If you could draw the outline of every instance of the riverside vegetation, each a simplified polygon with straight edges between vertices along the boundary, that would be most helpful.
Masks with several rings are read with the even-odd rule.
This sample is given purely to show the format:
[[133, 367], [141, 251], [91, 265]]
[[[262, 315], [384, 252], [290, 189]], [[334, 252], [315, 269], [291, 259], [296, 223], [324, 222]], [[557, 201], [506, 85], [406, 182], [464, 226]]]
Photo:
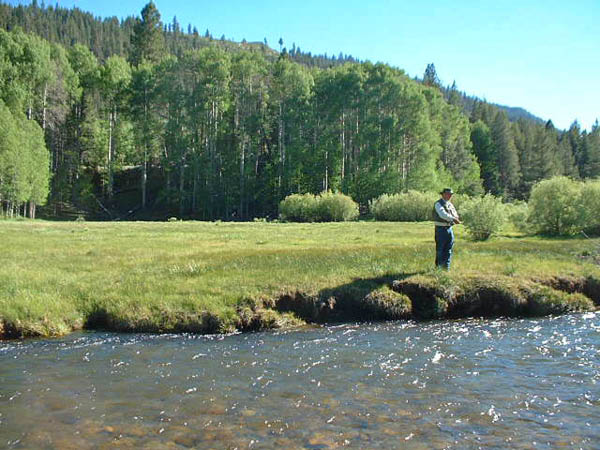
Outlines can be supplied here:
[[308, 224], [260, 222], [242, 223], [175, 221], [159, 223], [124, 222], [120, 223], [57, 222], [0, 220], [3, 249], [0, 267], [0, 336], [5, 338], [61, 335], [77, 329], [104, 329], [120, 331], [213, 333], [263, 329], [315, 322], [354, 320], [451, 318], [469, 316], [511, 316], [542, 315], [594, 309], [600, 302], [600, 270], [594, 252], [600, 245], [600, 238], [527, 236], [506, 226], [494, 239], [481, 242], [470, 239], [462, 226], [456, 229], [458, 241], [451, 273], [432, 270], [434, 255], [432, 223], [357, 222]]

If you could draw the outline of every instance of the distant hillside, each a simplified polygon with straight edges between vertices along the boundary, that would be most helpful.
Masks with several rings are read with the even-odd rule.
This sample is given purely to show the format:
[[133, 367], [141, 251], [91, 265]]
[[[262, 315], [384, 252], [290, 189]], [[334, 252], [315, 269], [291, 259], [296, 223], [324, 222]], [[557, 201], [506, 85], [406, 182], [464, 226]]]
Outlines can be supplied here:
[[[9, 31], [19, 27], [28, 33], [33, 33], [48, 41], [68, 47], [78, 43], [87, 46], [101, 62], [113, 55], [128, 57], [131, 47], [131, 38], [137, 18], [133, 15], [121, 20], [114, 16], [102, 18], [95, 16], [76, 7], [69, 9], [57, 5], [41, 6], [35, 0], [29, 5], [21, 5], [13, 6], [0, 0], [0, 28]], [[280, 51], [270, 47], [266, 41], [249, 43], [244, 39], [240, 42], [229, 40], [223, 35], [219, 38], [214, 38], [208, 28], [202, 35], [196, 27], [189, 24], [185, 27], [174, 18], [169, 22], [163, 22], [163, 31], [166, 47], [171, 54], [182, 56], [187, 50], [200, 49], [214, 44], [228, 51], [257, 49], [268, 59], [272, 61], [278, 58]], [[286, 54], [293, 60], [308, 67], [329, 68], [349, 62], [360, 62], [349, 55], [314, 55], [310, 52], [304, 52], [294, 43], [289, 49], [282, 45], [281, 52]]]
[[[101, 61], [114, 54], [126, 57], [130, 49], [130, 41], [136, 19], [132, 16], [120, 21], [115, 17], [99, 18], [77, 8], [69, 9], [57, 6], [40, 7], [35, 1], [30, 5], [13, 6], [0, 1], [0, 27], [8, 31], [18, 26], [28, 32], [32, 32], [49, 41], [68, 46], [78, 43], [86, 45]], [[223, 37], [215, 40], [208, 29], [201, 35], [196, 27], [188, 24], [186, 29], [174, 18], [171, 22], [164, 24], [164, 35], [167, 46], [172, 54], [181, 55], [185, 50], [202, 48], [217, 43], [226, 50], [233, 51], [243, 48], [259, 48], [268, 59], [275, 60], [280, 53], [262, 42], [234, 42]], [[282, 50], [294, 61], [309, 67], [329, 68], [349, 62], [362, 62], [352, 56], [341, 53], [337, 56], [333, 55], [317, 55], [302, 50], [293, 43], [290, 49], [283, 46]], [[494, 104], [499, 108], [506, 112], [510, 121], [515, 121], [522, 118], [538, 123], [546, 122], [522, 108]], [[461, 96], [465, 113], [470, 114], [474, 102], [482, 100], [462, 92]], [[452, 88], [445, 88], [447, 98]]]
[[497, 104], [493, 104], [493, 105], [506, 112], [510, 121], [514, 122], [520, 119], [530, 120], [543, 125], [546, 121], [534, 115], [528, 111], [523, 108], [519, 107], [514, 107]]
[[[535, 124], [545, 124], [546, 121], [538, 117], [521, 107], [508, 106], [494, 103], [490, 103], [475, 96], [472, 96], [463, 91], [458, 91], [454, 82], [452, 86], [440, 87], [447, 101], [456, 106], [460, 106], [465, 114], [470, 117], [476, 104], [479, 103], [486, 103], [506, 113], [509, 121], [514, 122], [518, 121], [520, 119], [533, 122]], [[421, 79], [417, 81], [423, 82]]]

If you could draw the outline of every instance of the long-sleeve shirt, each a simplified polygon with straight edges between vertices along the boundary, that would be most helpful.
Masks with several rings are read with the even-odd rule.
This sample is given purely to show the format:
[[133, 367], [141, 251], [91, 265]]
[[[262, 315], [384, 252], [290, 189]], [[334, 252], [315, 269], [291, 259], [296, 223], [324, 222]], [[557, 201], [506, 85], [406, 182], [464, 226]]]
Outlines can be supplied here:
[[433, 222], [437, 226], [449, 226], [453, 225], [455, 220], [459, 219], [458, 213], [455, 208], [451, 202], [440, 199], [435, 204], [435, 210], [440, 219]]

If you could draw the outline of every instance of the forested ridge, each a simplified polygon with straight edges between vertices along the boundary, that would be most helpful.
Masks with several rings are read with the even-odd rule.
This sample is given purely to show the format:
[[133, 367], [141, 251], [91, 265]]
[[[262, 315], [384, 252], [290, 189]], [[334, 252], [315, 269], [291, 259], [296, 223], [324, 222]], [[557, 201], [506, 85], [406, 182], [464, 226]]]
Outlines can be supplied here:
[[141, 17], [99, 19], [79, 10], [40, 5], [35, 1], [29, 6], [0, 5], [0, 203], [5, 213], [35, 215], [35, 206], [45, 204], [44, 215], [62, 216], [70, 212], [103, 219], [185, 217], [201, 219], [247, 219], [276, 216], [279, 202], [291, 193], [342, 191], [363, 205], [382, 194], [416, 190], [436, 190], [447, 185], [467, 194], [491, 193], [507, 200], [526, 199], [535, 182], [560, 174], [579, 179], [600, 177], [600, 128], [597, 122], [591, 131], [582, 131], [576, 122], [565, 132], [520, 112], [520, 119], [510, 122], [506, 109], [469, 97], [453, 86], [442, 86], [431, 63], [420, 80], [411, 79], [401, 70], [387, 65], [356, 61], [351, 56], [314, 56], [295, 47], [274, 51], [265, 43], [239, 43], [213, 38], [208, 30], [202, 35], [190, 24], [185, 32], [175, 18], [166, 26], [152, 1], [142, 10]]

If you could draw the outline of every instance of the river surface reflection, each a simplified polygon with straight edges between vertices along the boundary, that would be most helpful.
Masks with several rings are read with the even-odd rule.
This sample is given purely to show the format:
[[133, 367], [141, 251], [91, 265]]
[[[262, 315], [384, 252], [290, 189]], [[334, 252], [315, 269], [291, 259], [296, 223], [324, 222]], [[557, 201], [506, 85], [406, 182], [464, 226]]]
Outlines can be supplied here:
[[598, 447], [600, 440], [600, 312], [550, 318], [519, 320], [468, 320], [421, 323], [393, 322], [331, 326], [288, 331], [219, 336], [169, 335], [135, 335], [104, 333], [76, 333], [62, 339], [0, 343], [0, 448], [308, 448], [497, 448]]

